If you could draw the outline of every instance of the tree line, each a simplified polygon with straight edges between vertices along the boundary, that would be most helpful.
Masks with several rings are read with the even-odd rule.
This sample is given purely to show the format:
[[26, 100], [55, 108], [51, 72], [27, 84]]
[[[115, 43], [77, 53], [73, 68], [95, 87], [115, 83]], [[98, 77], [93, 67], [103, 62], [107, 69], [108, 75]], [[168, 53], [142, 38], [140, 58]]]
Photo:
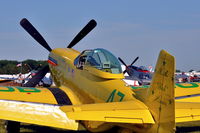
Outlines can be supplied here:
[[9, 60], [0, 60], [0, 74], [15, 74], [24, 73], [22, 74], [30, 72], [32, 70], [40, 69], [42, 67], [46, 65], [47, 65], [47, 61], [40, 60], [38, 61], [30, 59], [26, 60], [19, 62], [21, 61]]

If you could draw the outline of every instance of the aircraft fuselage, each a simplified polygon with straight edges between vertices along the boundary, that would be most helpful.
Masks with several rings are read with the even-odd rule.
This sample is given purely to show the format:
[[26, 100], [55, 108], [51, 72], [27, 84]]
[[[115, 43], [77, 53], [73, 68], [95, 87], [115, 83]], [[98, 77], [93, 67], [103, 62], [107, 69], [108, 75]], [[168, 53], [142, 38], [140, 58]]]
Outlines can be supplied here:
[[103, 72], [97, 69], [85, 66], [84, 65], [81, 69], [74, 65], [74, 61], [76, 57], [81, 53], [73, 49], [71, 49], [63, 48], [53, 49], [49, 56], [49, 60], [50, 67], [54, 80], [55, 84], [60, 87], [64, 86], [73, 90], [73, 93], [77, 93], [75, 94], [79, 96], [79, 101], [80, 103], [75, 102], [77, 101], [72, 101], [73, 104], [94, 103], [105, 102], [114, 102], [126, 101], [135, 99], [134, 94], [131, 87], [126, 84], [122, 79], [124, 78], [123, 74], [114, 74], [106, 72]]

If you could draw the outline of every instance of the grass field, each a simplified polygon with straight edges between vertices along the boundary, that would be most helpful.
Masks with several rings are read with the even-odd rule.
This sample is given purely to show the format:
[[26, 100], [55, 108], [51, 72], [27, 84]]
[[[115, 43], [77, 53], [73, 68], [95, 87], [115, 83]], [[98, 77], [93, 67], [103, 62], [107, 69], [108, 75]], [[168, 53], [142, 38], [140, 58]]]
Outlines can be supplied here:
[[[48, 127], [32, 125], [30, 124], [21, 123], [20, 129], [20, 133], [89, 133], [85, 131], [69, 131], [58, 129]], [[187, 123], [177, 124], [177, 129], [176, 133], [200, 133], [200, 122], [191, 122]], [[5, 122], [6, 121], [0, 120], [0, 133], [4, 133], [6, 132], [5, 127]]]

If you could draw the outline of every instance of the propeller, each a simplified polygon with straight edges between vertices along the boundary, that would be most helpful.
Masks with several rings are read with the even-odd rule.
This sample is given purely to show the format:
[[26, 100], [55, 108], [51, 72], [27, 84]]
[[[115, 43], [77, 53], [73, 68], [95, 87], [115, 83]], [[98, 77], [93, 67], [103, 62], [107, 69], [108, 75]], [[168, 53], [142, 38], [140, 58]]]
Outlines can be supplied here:
[[71, 48], [75, 45], [82, 39], [91, 31], [95, 28], [97, 24], [95, 20], [91, 19], [93, 20], [90, 20], [88, 24], [80, 31], [70, 43], [67, 47], [67, 48]]
[[40, 44], [50, 52], [51, 50], [52, 52], [52, 50], [48, 44], [45, 40], [41, 35], [34, 27], [26, 18], [23, 18], [20, 22], [20, 24], [33, 38]]
[[15, 81], [10, 79], [6, 79], [4, 80], [0, 80], [0, 83], [4, 83], [12, 81]]
[[[34, 39], [45, 48], [50, 52], [52, 51], [52, 50], [48, 44], [42, 36], [29, 21], [25, 18], [23, 18], [20, 22], [20, 24]], [[95, 28], [97, 24], [95, 20], [92, 19], [75, 37], [70, 43], [67, 47], [67, 48], [71, 48], [75, 45], [82, 39], [91, 31]], [[36, 73], [36, 75], [31, 78], [27, 83], [22, 86], [26, 87], [34, 87], [43, 79], [47, 72], [49, 72], [49, 68], [50, 67], [46, 66], [41, 69], [41, 70]]]
[[[131, 66], [140, 58], [138, 57], [134, 58], [136, 59], [130, 64], [132, 65], [127, 66], [125, 62], [119, 57], [118, 58], [122, 64], [126, 66], [126, 69], [123, 71], [123, 75], [124, 74], [127, 72], [130, 77], [132, 75], [128, 72], [130, 71], [126, 71], [130, 68], [128, 67]], [[142, 85], [143, 84], [142, 80], [135, 76], [134, 78], [138, 81], [139, 85]]]
[[139, 58], [140, 57], [136, 57], [134, 61], [132, 62], [130, 66], [132, 66]]
[[47, 65], [44, 67], [35, 74], [27, 83], [23, 84], [23, 87], [34, 87], [43, 79], [47, 72], [48, 74], [49, 70], [49, 66]]
[[132, 63], [131, 64], [131, 65], [127, 66], [125, 62], [119, 57], [118, 58], [122, 64], [126, 66], [126, 68], [123, 72], [124, 75], [126, 72], [130, 75], [129, 76], [131, 75], [128, 73], [127, 69], [129, 69], [129, 66], [132, 66], [139, 58], [140, 57], [136, 57]]
[[128, 67], [124, 61], [119, 57], [118, 58], [123, 65], [125, 65], [126, 68], [123, 72], [124, 75], [127, 71]]
[[[52, 50], [48, 44], [42, 36], [29, 21], [25, 18], [23, 18], [20, 22], [20, 24], [34, 39], [46, 49], [47, 49], [50, 53]], [[41, 70], [36, 73], [36, 75], [31, 78], [27, 83], [23, 84], [23, 87], [34, 87], [43, 79], [47, 72], [49, 72], [49, 67], [48, 65], [44, 67]], [[38, 67], [39, 69], [39, 66]]]
[[[32, 75], [31, 71], [33, 70], [31, 67], [30, 65], [26, 64], [24, 65], [29, 67], [28, 68], [31, 70], [29, 72], [31, 73], [29, 75], [25, 77], [26, 79], [30, 77]], [[41, 64], [39, 64], [34, 70], [39, 70], [37, 69], [41, 67]]]
[[122, 64], [126, 66], [127, 67], [128, 67], [124, 61], [119, 57], [118, 58]]

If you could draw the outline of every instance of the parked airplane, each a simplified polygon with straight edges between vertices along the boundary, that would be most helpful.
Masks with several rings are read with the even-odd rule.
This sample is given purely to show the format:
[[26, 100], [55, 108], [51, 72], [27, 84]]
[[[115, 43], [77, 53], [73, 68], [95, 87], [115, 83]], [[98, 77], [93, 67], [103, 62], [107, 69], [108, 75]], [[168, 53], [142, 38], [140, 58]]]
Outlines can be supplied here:
[[[191, 108], [195, 108], [195, 115], [198, 117], [192, 116], [195, 120], [199, 120], [200, 109], [198, 104], [181, 102], [176, 104], [176, 117], [175, 114], [174, 83], [175, 61], [173, 56], [163, 50], [160, 52], [150, 88], [146, 89], [134, 89], [125, 83], [122, 79], [124, 78], [120, 64], [116, 57], [108, 51], [104, 49], [94, 49], [86, 50], [81, 53], [71, 48], [75, 45], [91, 31], [96, 25], [96, 21], [92, 20], [83, 28], [66, 48], [61, 48], [51, 49], [47, 43], [39, 33], [27, 19], [22, 19], [20, 23], [25, 30], [37, 41], [50, 52], [48, 59], [49, 66], [46, 66], [41, 70], [30, 80], [26, 83], [25, 87], [0, 87], [0, 118], [2, 119], [9, 120], [7, 126], [7, 131], [16, 133], [19, 129], [19, 122], [23, 122], [72, 130], [88, 130], [92, 132], [99, 132], [111, 130], [116, 130], [122, 133], [142, 132], [151, 133], [170, 133], [175, 132], [175, 121], [194, 121], [189, 117], [185, 117], [184, 110], [188, 113], [192, 112]], [[44, 76], [50, 69], [50, 71], [57, 88], [36, 88], [34, 87]], [[143, 94], [139, 93], [143, 90]]]
[[[6, 74], [0, 75], [0, 83], [6, 83], [10, 82], [14, 83], [18, 83], [19, 87], [20, 86], [28, 82], [38, 71], [39, 70], [33, 70], [28, 73], [22, 74], [5, 75]], [[51, 73], [47, 73], [40, 81], [38, 84], [40, 86], [51, 86], [52, 84], [52, 80], [50, 74]]]
[[125, 65], [125, 70], [123, 71], [124, 75], [126, 73], [128, 73], [129, 76], [125, 76], [125, 80], [129, 80], [138, 81], [139, 85], [149, 85], [152, 79], [152, 74], [147, 68], [143, 66], [137, 67], [138, 66], [133, 66], [133, 65], [139, 58], [140, 57], [136, 57], [136, 58], [130, 65], [126, 65], [126, 64], [119, 56], [118, 58], [123, 65]]

